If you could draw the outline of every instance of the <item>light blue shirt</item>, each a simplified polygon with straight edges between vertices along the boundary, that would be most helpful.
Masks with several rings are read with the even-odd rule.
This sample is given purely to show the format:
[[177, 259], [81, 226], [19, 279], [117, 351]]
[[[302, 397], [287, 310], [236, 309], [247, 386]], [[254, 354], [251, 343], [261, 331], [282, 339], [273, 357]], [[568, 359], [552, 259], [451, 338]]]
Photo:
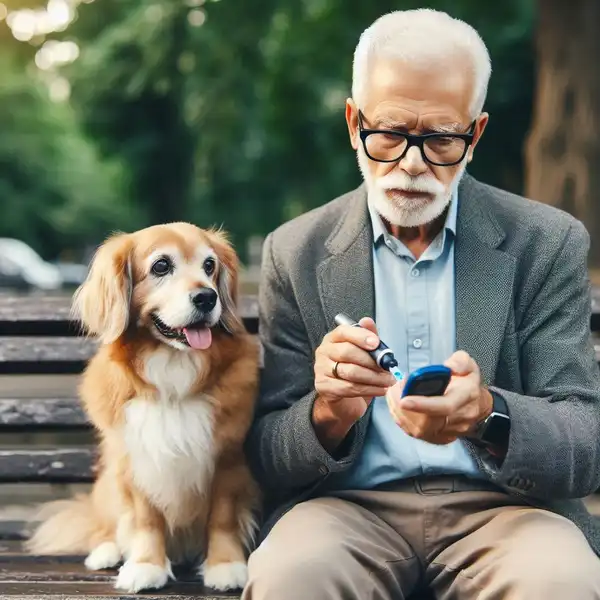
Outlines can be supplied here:
[[[458, 194], [454, 193], [447, 215], [444, 227], [418, 260], [404, 244], [387, 232], [379, 215], [369, 203], [374, 240], [373, 255], [375, 302], [375, 319], [381, 339], [392, 349], [398, 361], [400, 370], [406, 374], [426, 365], [444, 363], [456, 349], [454, 255], [458, 201]], [[347, 471], [332, 478], [328, 485], [338, 489], [366, 489], [398, 479], [423, 475], [460, 474], [476, 478], [482, 476], [476, 463], [461, 440], [445, 445], [435, 445], [408, 436], [392, 419], [385, 398], [376, 398], [373, 402], [363, 450], [354, 465]]]

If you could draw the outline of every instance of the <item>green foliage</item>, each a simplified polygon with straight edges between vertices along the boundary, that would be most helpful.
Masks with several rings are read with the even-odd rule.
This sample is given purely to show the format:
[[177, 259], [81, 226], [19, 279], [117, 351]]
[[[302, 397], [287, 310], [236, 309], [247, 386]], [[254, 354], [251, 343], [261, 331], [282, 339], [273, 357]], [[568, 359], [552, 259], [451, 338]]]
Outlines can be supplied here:
[[[132, 195], [143, 210], [144, 217], [137, 226], [185, 218], [191, 176], [193, 153], [192, 130], [185, 125], [183, 117], [183, 89], [185, 79], [179, 71], [177, 62], [186, 45], [185, 15], [175, 1], [150, 4], [128, 0], [108, 0], [101, 3], [102, 16], [111, 15], [111, 21], [101, 28], [91, 12], [91, 18], [75, 24], [68, 34], [82, 46], [82, 56], [70, 73], [74, 90], [73, 101], [85, 122], [90, 136], [95, 140], [105, 156], [117, 156], [127, 162], [132, 178]], [[96, 6], [81, 7], [81, 15]]]
[[0, 224], [0, 236], [19, 237], [47, 255], [55, 255], [65, 247], [83, 245], [91, 236], [95, 237], [114, 227], [130, 226], [137, 219], [132, 205], [120, 204], [125, 171], [115, 162], [100, 162], [94, 145], [82, 136], [74, 114], [68, 105], [54, 103], [49, 99], [47, 89], [33, 76], [25, 71], [5, 53], [0, 55], [0, 69], [3, 84], [0, 88], [0, 105], [7, 108], [0, 112], [0, 206], [4, 217]]
[[[325, 202], [360, 183], [360, 178], [344, 121], [344, 102], [350, 92], [352, 55], [361, 31], [380, 15], [395, 9], [419, 7], [419, 3], [408, 0], [348, 3], [342, 0], [185, 0], [98, 0], [78, 7], [78, 19], [60, 37], [78, 42], [82, 56], [64, 73], [72, 83], [72, 107], [84, 125], [85, 138], [78, 131], [72, 114], [60, 116], [66, 130], [59, 145], [69, 138], [71, 151], [79, 144], [78, 159], [84, 172], [95, 171], [94, 199], [83, 193], [79, 203], [93, 206], [89, 231], [97, 234], [125, 217], [108, 198], [113, 193], [105, 188], [105, 201], [100, 201], [102, 183], [119, 186], [124, 173], [108, 173], [114, 164], [124, 166], [130, 183], [128, 200], [137, 208], [135, 226], [184, 218], [202, 225], [223, 224], [242, 248], [248, 235], [266, 233], [286, 219]], [[521, 146], [530, 121], [533, 75], [531, 45], [533, 10], [531, 0], [509, 0], [489, 4], [468, 0], [432, 0], [429, 4], [467, 20], [480, 30], [493, 55], [494, 71], [487, 108], [492, 118], [470, 171], [490, 182], [517, 191], [522, 185]]]

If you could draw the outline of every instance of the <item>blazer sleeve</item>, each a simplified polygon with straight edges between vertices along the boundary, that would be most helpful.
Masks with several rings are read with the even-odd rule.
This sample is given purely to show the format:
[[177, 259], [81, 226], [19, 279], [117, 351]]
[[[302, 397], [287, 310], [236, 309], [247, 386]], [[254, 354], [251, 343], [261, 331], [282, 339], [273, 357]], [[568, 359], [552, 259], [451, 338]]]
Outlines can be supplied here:
[[246, 447], [252, 471], [265, 490], [276, 497], [285, 497], [314, 485], [330, 473], [339, 472], [349, 467], [358, 452], [362, 436], [353, 429], [345, 443], [343, 456], [334, 458], [320, 444], [313, 429], [311, 417], [316, 394], [314, 387], [314, 353], [288, 277], [277, 269], [273, 251], [273, 233], [264, 242], [259, 297], [259, 334], [263, 352], [263, 366], [261, 374], [260, 390], [254, 422], [249, 433]]
[[486, 451], [477, 450], [491, 479], [522, 494], [543, 499], [582, 498], [600, 489], [600, 375], [590, 332], [591, 302], [587, 263], [590, 240], [585, 227], [578, 221], [573, 220], [561, 248], [551, 264], [546, 276], [526, 310], [517, 331], [520, 349], [520, 368], [524, 385], [524, 394], [491, 387], [505, 398], [510, 413], [511, 423], [508, 450], [500, 466]]

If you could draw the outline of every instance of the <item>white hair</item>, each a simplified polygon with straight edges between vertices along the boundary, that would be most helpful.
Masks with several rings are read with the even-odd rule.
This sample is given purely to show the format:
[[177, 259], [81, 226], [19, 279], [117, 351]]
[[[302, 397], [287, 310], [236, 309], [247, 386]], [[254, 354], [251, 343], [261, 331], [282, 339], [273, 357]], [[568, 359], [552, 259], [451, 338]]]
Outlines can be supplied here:
[[415, 63], [437, 62], [443, 57], [466, 53], [471, 59], [471, 67], [474, 77], [474, 96], [470, 107], [473, 118], [481, 113], [487, 94], [488, 83], [491, 75], [491, 63], [489, 54], [485, 44], [480, 36], [472, 26], [443, 12], [430, 9], [415, 9], [417, 10], [395, 11], [382, 16], [363, 32], [357, 45], [354, 56], [352, 94], [354, 101], [360, 106], [364, 101], [368, 80], [369, 69], [373, 58], [382, 56], [395, 57]]

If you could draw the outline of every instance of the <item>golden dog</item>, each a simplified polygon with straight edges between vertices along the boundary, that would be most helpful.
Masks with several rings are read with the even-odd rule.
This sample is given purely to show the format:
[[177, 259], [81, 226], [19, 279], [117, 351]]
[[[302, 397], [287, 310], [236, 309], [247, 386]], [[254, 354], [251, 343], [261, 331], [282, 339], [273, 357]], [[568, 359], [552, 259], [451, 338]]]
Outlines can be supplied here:
[[92, 570], [114, 567], [122, 561], [115, 587], [131, 592], [164, 586], [172, 575], [171, 563], [196, 560], [207, 586], [222, 590], [244, 587], [246, 579], [246, 556], [255, 528], [259, 492], [245, 461], [243, 445], [253, 414], [258, 376], [258, 346], [244, 328], [236, 309], [238, 269], [238, 257], [222, 232], [203, 230], [185, 222], [150, 227], [131, 234], [115, 234], [97, 250], [87, 279], [74, 296], [73, 310], [90, 334], [97, 336], [102, 344], [84, 372], [79, 391], [86, 411], [99, 436], [100, 453], [97, 474], [91, 494], [47, 504], [39, 516], [41, 523], [26, 545], [33, 554], [88, 554], [84, 564]]

